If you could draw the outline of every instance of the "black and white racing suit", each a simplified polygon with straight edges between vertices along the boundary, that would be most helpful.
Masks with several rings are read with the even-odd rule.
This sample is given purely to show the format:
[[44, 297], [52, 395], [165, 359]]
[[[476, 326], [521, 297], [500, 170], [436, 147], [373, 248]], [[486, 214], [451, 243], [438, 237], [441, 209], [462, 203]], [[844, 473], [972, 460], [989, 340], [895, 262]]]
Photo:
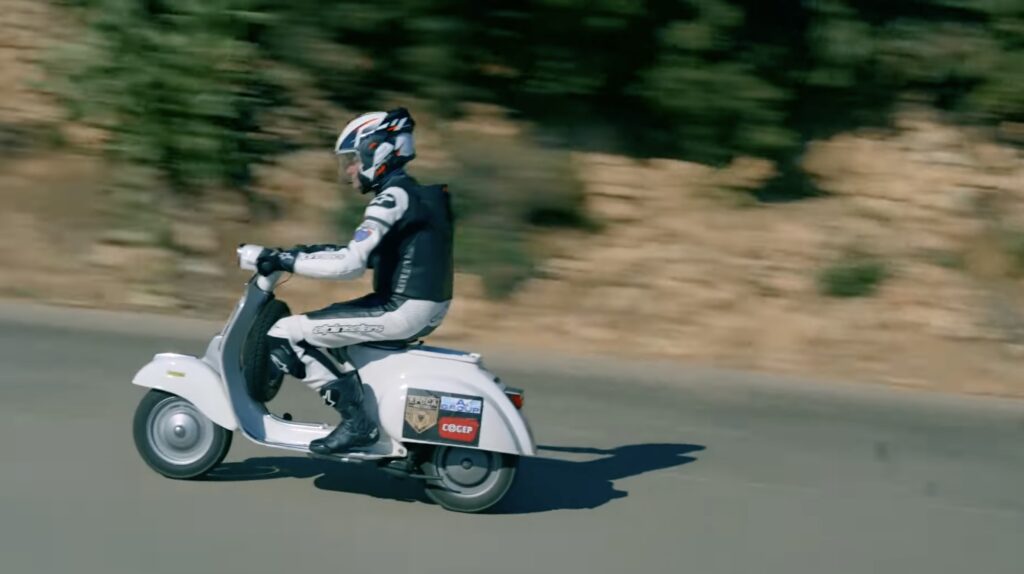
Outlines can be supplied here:
[[425, 336], [438, 327], [449, 309], [453, 280], [453, 225], [447, 186], [422, 186], [402, 171], [397, 171], [387, 180], [365, 210], [364, 219], [347, 246], [319, 245], [306, 248], [295, 257], [294, 273], [308, 277], [330, 279], [356, 279], [368, 268], [374, 268], [373, 293], [351, 301], [334, 304], [321, 310], [280, 319], [269, 331], [268, 337], [287, 340], [305, 368], [304, 383], [316, 391], [352, 367], [340, 364], [321, 349], [344, 347], [362, 342], [407, 340]]

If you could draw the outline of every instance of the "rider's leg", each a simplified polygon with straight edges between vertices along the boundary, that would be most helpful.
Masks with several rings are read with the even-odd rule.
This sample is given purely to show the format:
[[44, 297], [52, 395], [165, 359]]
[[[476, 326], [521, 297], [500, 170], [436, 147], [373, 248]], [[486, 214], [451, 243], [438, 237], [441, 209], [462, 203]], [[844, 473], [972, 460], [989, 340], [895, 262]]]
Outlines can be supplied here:
[[355, 447], [365, 446], [373, 444], [378, 440], [379, 432], [377, 425], [362, 406], [363, 396], [362, 384], [357, 371], [349, 371], [320, 388], [320, 393], [325, 403], [335, 409], [342, 416], [342, 423], [326, 437], [312, 441], [309, 446], [311, 451], [320, 454], [328, 454], [347, 451]]
[[267, 336], [271, 347], [270, 358], [275, 369], [303, 380], [311, 389], [319, 391], [323, 386], [351, 368], [339, 363], [321, 349], [338, 348], [365, 342], [411, 339], [426, 336], [440, 324], [448, 311], [449, 303], [414, 300], [407, 300], [398, 304], [377, 304], [373, 297], [364, 297], [354, 301], [336, 304], [322, 310], [302, 315], [295, 315], [281, 319], [269, 330]]
[[292, 325], [296, 321], [289, 321], [292, 316], [279, 321], [268, 331], [267, 338], [270, 345], [269, 357], [274, 375], [278, 377], [288, 374], [303, 381], [313, 390], [317, 390], [338, 376], [344, 369], [323, 352], [308, 344], [302, 337], [296, 326]]
[[[311, 389], [317, 391], [333, 380], [338, 379], [343, 373], [352, 369], [346, 365], [341, 364], [321, 348], [313, 345], [307, 340], [301, 315], [295, 315], [278, 320], [266, 334], [271, 347], [270, 359], [275, 369], [299, 379]], [[338, 340], [333, 347], [342, 347], [358, 342], [354, 340]]]
[[348, 365], [339, 365], [321, 348], [337, 348], [364, 342], [407, 339], [431, 330], [437, 326], [447, 312], [448, 302], [406, 301], [398, 305], [376, 305], [371, 297], [351, 302], [339, 304], [305, 315], [296, 315], [282, 319], [267, 333], [277, 352], [270, 354], [276, 365], [294, 376], [299, 376], [311, 388], [318, 391], [326, 402], [342, 415], [345, 421], [328, 436], [310, 444], [311, 451], [324, 453], [338, 452], [377, 441], [377, 425], [361, 409], [362, 387], [357, 374]]
[[[306, 375], [306, 369], [301, 359], [295, 352], [289, 339], [285, 336], [273, 336], [269, 333], [274, 331], [273, 326], [266, 338], [269, 346], [270, 375], [275, 381], [276, 386], [280, 385], [281, 380], [285, 374], [289, 374], [299, 379], [304, 379]], [[278, 328], [277, 335], [288, 335]]]
[[268, 331], [267, 338], [271, 348], [270, 358], [275, 368], [300, 379], [313, 390], [318, 391], [326, 384], [338, 378], [351, 367], [340, 364], [322, 349], [343, 347], [371, 340], [384, 340], [379, 336], [388, 335], [395, 331], [391, 318], [385, 317], [389, 309], [372, 294], [349, 302], [335, 304], [325, 309], [302, 315], [294, 315], [280, 319]]
[[[306, 385], [319, 393], [325, 404], [331, 407], [341, 415], [342, 421], [331, 433], [322, 439], [312, 441], [309, 446], [311, 451], [321, 454], [346, 451], [375, 443], [379, 436], [378, 427], [362, 408], [362, 385], [357, 372], [348, 365], [340, 365], [327, 353], [305, 341], [300, 315], [281, 319], [268, 331], [268, 338], [274, 346], [271, 352], [271, 359], [277, 368], [303, 380]], [[337, 344], [343, 341], [335, 341], [335, 347], [346, 346]], [[348, 345], [358, 341], [345, 341]]]

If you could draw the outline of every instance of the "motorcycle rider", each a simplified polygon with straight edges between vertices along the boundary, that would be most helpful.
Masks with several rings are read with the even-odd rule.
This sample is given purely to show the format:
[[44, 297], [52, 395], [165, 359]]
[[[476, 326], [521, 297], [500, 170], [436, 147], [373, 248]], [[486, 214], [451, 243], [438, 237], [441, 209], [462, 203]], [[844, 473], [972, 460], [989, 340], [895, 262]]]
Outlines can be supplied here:
[[264, 250], [257, 262], [258, 272], [266, 276], [278, 270], [321, 279], [356, 279], [368, 268], [374, 269], [373, 292], [355, 300], [333, 304], [321, 310], [282, 318], [268, 332], [273, 377], [288, 374], [301, 379], [343, 417], [342, 423], [326, 437], [310, 442], [310, 451], [320, 454], [338, 453], [377, 442], [379, 431], [376, 423], [362, 409], [363, 388], [358, 373], [350, 364], [338, 362], [322, 350], [373, 341], [406, 341], [425, 336], [438, 327], [448, 311], [452, 294], [453, 272], [453, 223], [446, 185], [423, 186], [405, 172], [405, 165], [415, 157], [413, 136], [414, 121], [405, 108], [388, 111], [365, 113], [348, 123], [336, 141], [335, 152], [339, 159], [341, 172], [358, 192], [375, 194], [365, 210], [363, 219], [347, 245], [300, 245], [288, 250]]

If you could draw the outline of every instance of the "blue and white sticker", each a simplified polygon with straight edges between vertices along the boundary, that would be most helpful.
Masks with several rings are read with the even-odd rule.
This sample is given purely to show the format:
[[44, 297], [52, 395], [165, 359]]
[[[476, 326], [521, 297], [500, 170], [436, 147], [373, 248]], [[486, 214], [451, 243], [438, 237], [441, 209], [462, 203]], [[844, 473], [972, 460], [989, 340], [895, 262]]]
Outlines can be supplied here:
[[473, 399], [465, 399], [454, 397], [442, 396], [440, 408], [445, 411], [454, 412], [474, 414], [480, 414], [482, 409], [482, 401]]
[[371, 236], [373, 232], [372, 228], [366, 227], [360, 227], [355, 231], [354, 235], [354, 239], [357, 243], [363, 241]]

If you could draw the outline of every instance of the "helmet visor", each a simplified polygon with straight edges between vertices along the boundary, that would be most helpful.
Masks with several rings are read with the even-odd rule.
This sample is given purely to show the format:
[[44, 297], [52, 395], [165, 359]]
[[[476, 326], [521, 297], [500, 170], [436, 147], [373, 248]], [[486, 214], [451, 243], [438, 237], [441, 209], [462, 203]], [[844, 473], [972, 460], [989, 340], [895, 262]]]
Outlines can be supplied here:
[[346, 170], [352, 166], [360, 163], [359, 158], [359, 154], [353, 151], [346, 153], [338, 154], [337, 158], [340, 170]]
[[351, 178], [350, 171], [353, 166], [359, 167], [359, 158], [358, 154], [354, 152], [343, 153], [337, 155], [338, 169], [338, 176], [343, 181], [347, 181]]

